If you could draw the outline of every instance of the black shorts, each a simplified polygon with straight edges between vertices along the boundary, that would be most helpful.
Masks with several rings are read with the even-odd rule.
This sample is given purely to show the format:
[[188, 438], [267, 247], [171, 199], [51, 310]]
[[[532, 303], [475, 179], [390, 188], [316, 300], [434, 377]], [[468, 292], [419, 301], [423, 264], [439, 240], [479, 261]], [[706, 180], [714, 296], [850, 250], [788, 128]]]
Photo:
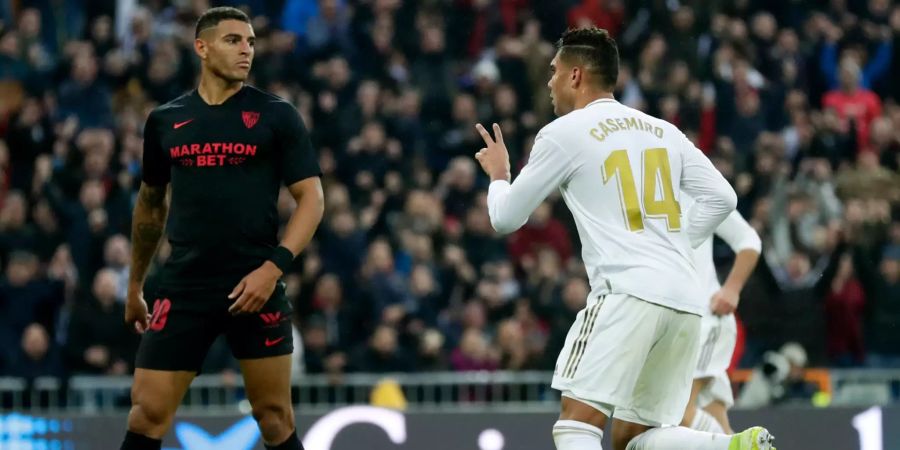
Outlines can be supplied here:
[[157, 295], [147, 301], [152, 316], [149, 327], [142, 337], [136, 358], [136, 368], [173, 371], [178, 370], [199, 372], [210, 346], [219, 335], [224, 333], [233, 356], [238, 359], [251, 359], [283, 355], [293, 353], [292, 325], [291, 321], [292, 307], [285, 295], [285, 284], [279, 281], [272, 296], [259, 312], [232, 316], [227, 309], [235, 302], [219, 290], [179, 289], [160, 289]]

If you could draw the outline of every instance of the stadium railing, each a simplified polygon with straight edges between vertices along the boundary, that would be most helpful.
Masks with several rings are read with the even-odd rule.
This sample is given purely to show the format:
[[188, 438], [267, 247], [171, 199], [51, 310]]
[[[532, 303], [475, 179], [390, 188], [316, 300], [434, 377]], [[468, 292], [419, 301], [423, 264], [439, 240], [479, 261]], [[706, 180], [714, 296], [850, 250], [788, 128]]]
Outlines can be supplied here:
[[[553, 373], [532, 371], [518, 372], [493, 372], [453, 372], [398, 374], [347, 374], [336, 377], [324, 375], [303, 375], [293, 380], [292, 395], [295, 405], [307, 412], [323, 412], [339, 406], [399, 401], [412, 411], [555, 411], [558, 407], [558, 394], [548, 386]], [[30, 382], [16, 378], [0, 378], [0, 405], [3, 409], [84, 413], [121, 412], [129, 407], [129, 394], [132, 378], [128, 376], [73, 376], [66, 380], [43, 377]], [[827, 388], [833, 404], [880, 403], [900, 402], [900, 369], [830, 369]], [[197, 377], [186, 394], [181, 410], [192, 412], [248, 410], [240, 376], [233, 374], [205, 374]]]

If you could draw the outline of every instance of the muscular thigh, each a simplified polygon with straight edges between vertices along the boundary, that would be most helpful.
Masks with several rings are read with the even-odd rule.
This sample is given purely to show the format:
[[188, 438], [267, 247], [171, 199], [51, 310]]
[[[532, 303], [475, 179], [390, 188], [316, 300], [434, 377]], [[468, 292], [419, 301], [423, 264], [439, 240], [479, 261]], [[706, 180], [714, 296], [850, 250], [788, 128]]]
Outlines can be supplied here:
[[168, 371], [137, 368], [134, 374], [134, 379], [132, 387], [132, 401], [135, 406], [142, 409], [142, 414], [156, 423], [163, 422], [169, 422], [174, 415], [184, 395], [196, 373], [191, 371]]
[[239, 361], [245, 384], [246, 393], [252, 405], [281, 405], [287, 407], [291, 405], [291, 354], [255, 359], [243, 359]]

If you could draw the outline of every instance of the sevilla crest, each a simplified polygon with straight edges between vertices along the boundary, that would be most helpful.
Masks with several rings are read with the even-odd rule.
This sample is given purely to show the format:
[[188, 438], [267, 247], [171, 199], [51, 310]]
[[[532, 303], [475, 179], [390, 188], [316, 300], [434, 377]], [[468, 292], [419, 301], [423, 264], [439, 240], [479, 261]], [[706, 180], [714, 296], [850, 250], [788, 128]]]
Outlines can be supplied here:
[[253, 127], [258, 121], [260, 115], [261, 114], [257, 112], [243, 111], [242, 116], [243, 122], [248, 129]]

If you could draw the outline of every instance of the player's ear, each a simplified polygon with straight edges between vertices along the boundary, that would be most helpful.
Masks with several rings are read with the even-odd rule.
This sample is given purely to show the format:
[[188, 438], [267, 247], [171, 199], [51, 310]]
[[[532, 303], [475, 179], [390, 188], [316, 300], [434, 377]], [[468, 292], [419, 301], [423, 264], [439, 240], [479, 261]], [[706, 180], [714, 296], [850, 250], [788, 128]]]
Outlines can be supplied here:
[[198, 37], [194, 39], [194, 49], [197, 54], [201, 59], [205, 59], [207, 55], [208, 50], [208, 46], [206, 42], [202, 38]]
[[570, 78], [570, 83], [573, 88], [577, 88], [582, 82], [584, 73], [582, 69], [578, 66], [574, 66], [571, 71]]

